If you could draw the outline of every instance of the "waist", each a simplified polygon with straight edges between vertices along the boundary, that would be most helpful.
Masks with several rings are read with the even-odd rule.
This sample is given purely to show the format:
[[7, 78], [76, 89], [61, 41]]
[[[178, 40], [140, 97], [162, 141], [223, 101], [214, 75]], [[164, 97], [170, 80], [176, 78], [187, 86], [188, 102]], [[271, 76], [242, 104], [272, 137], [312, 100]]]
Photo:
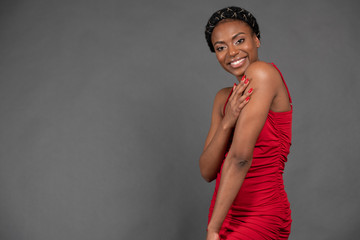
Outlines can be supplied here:
[[[273, 169], [268, 167], [267, 168], [257, 169], [250, 171], [251, 167], [248, 172], [238, 193], [235, 199], [234, 203], [245, 204], [255, 204], [253, 203], [265, 204], [268, 202], [281, 201], [285, 196], [287, 199], [286, 193], [284, 189], [284, 184], [282, 172], [281, 170], [280, 172], [278, 167]], [[215, 188], [214, 195], [216, 195], [220, 184], [221, 176], [221, 171], [217, 176]]]
[[[268, 190], [248, 191], [240, 190], [233, 202], [226, 217], [265, 215], [271, 215], [278, 216], [289, 211], [290, 209], [290, 204], [288, 200], [287, 195], [283, 188], [276, 190]], [[216, 201], [217, 191], [215, 191], [210, 205], [209, 212], [211, 216], [213, 209]]]

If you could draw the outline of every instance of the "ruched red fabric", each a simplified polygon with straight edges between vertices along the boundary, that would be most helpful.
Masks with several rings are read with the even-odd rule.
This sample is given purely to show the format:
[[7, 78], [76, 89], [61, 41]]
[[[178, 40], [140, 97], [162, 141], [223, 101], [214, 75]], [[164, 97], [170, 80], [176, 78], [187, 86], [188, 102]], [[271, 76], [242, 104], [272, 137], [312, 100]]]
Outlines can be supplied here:
[[[252, 164], [238, 193], [222, 225], [220, 233], [221, 240], [274, 239], [288, 239], [292, 220], [290, 206], [284, 187], [283, 180], [283, 174], [285, 165], [291, 144], [292, 114], [293, 110], [291, 105], [291, 110], [286, 112], [277, 112], [269, 111], [265, 124], [257, 140], [254, 150]], [[221, 169], [217, 176], [215, 189], [209, 211], [209, 221], [210, 221], [216, 199], [221, 177]], [[292, 102], [287, 86], [281, 73], [273, 62], [272, 64], [279, 72], [287, 89], [290, 102]]]

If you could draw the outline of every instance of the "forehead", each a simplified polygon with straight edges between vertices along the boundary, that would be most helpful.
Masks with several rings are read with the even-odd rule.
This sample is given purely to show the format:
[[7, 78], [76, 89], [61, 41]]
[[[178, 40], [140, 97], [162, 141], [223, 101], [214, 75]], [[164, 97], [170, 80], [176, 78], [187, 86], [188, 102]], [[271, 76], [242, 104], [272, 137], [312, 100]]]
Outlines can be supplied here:
[[229, 39], [230, 39], [235, 35], [241, 32], [248, 33], [252, 33], [252, 30], [248, 24], [240, 20], [226, 19], [217, 24], [212, 33], [212, 34], [211, 38], [212, 42], [217, 41], [223, 41]]

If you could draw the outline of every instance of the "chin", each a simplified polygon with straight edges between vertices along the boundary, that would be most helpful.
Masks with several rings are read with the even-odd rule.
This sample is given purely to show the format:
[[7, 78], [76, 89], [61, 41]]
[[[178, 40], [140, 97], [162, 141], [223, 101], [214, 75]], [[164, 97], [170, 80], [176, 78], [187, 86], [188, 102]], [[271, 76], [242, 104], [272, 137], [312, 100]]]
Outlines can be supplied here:
[[227, 69], [227, 73], [228, 72], [236, 77], [238, 77], [244, 75], [246, 68], [244, 67], [237, 69]]
[[236, 77], [238, 77], [244, 75], [246, 70], [249, 66], [251, 64], [245, 63], [244, 65], [240, 67], [235, 69], [230, 67], [227, 67], [229, 68], [225, 70], [228, 71], [228, 72]]

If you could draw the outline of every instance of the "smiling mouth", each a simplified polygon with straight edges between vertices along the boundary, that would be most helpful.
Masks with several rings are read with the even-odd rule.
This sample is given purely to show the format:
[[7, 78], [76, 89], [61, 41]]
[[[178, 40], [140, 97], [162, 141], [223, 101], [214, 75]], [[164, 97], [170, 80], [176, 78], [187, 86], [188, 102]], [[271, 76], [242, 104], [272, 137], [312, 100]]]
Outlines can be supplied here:
[[245, 58], [239, 58], [241, 59], [236, 59], [232, 61], [229, 63], [231, 66], [231, 67], [236, 68], [241, 67], [243, 64], [245, 60]]

